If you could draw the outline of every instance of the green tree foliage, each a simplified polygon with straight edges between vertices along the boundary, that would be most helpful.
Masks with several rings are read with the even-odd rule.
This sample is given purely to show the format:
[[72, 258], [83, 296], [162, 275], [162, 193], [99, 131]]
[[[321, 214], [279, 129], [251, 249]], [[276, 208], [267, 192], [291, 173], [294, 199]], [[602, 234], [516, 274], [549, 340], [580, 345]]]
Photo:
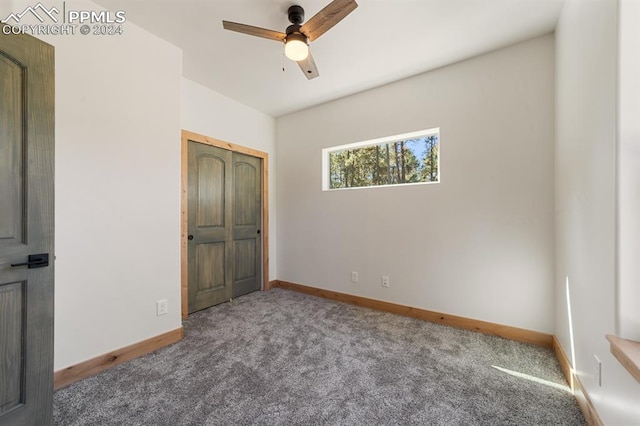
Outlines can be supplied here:
[[330, 189], [372, 186], [438, 181], [438, 134], [419, 138], [332, 152], [329, 154], [330, 170]]
[[439, 180], [439, 143], [437, 134], [424, 138], [425, 150], [422, 160], [420, 172], [421, 174], [421, 181], [426, 182], [434, 182]]

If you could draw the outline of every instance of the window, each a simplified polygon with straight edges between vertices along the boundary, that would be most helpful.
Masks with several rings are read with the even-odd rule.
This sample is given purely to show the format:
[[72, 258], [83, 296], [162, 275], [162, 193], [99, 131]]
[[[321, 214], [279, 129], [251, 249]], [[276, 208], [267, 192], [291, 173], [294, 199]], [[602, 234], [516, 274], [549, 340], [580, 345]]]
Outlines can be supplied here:
[[411, 184], [439, 182], [439, 128], [426, 130], [334, 147], [323, 150], [323, 190]]

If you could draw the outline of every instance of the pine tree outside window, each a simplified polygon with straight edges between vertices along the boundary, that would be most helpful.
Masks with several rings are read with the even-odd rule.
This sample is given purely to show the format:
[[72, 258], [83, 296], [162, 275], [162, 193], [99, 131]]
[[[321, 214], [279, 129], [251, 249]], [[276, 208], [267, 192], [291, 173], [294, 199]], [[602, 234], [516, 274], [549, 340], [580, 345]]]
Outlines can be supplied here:
[[440, 179], [439, 156], [439, 128], [399, 135], [330, 148], [323, 149], [323, 190], [429, 183], [437, 183]]

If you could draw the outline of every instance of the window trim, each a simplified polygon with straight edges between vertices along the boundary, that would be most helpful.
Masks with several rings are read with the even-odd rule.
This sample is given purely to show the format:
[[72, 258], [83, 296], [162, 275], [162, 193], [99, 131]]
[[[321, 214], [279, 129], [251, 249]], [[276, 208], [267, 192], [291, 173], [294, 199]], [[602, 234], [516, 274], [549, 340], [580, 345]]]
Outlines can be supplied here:
[[441, 181], [440, 164], [440, 154], [438, 157], [438, 181], [432, 182], [424, 182], [404, 183], [380, 185], [374, 185], [357, 187], [337, 188], [330, 188], [330, 153], [345, 150], [396, 142], [428, 136], [438, 135], [438, 143], [440, 147], [440, 127], [433, 128], [384, 137], [336, 146], [322, 149], [322, 180], [321, 187], [322, 191], [336, 191], [362, 189], [377, 188], [384, 188], [402, 186], [409, 186], [425, 184], [436, 184]]

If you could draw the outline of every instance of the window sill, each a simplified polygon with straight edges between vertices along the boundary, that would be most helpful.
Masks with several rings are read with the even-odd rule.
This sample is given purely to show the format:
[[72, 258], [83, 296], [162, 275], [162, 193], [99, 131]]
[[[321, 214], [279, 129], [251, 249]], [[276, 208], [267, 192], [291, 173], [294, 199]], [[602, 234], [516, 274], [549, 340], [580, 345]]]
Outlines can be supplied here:
[[609, 341], [611, 345], [610, 350], [611, 352], [618, 360], [631, 374], [640, 383], [640, 342], [625, 339], [611, 335], [607, 335], [606, 337]]

